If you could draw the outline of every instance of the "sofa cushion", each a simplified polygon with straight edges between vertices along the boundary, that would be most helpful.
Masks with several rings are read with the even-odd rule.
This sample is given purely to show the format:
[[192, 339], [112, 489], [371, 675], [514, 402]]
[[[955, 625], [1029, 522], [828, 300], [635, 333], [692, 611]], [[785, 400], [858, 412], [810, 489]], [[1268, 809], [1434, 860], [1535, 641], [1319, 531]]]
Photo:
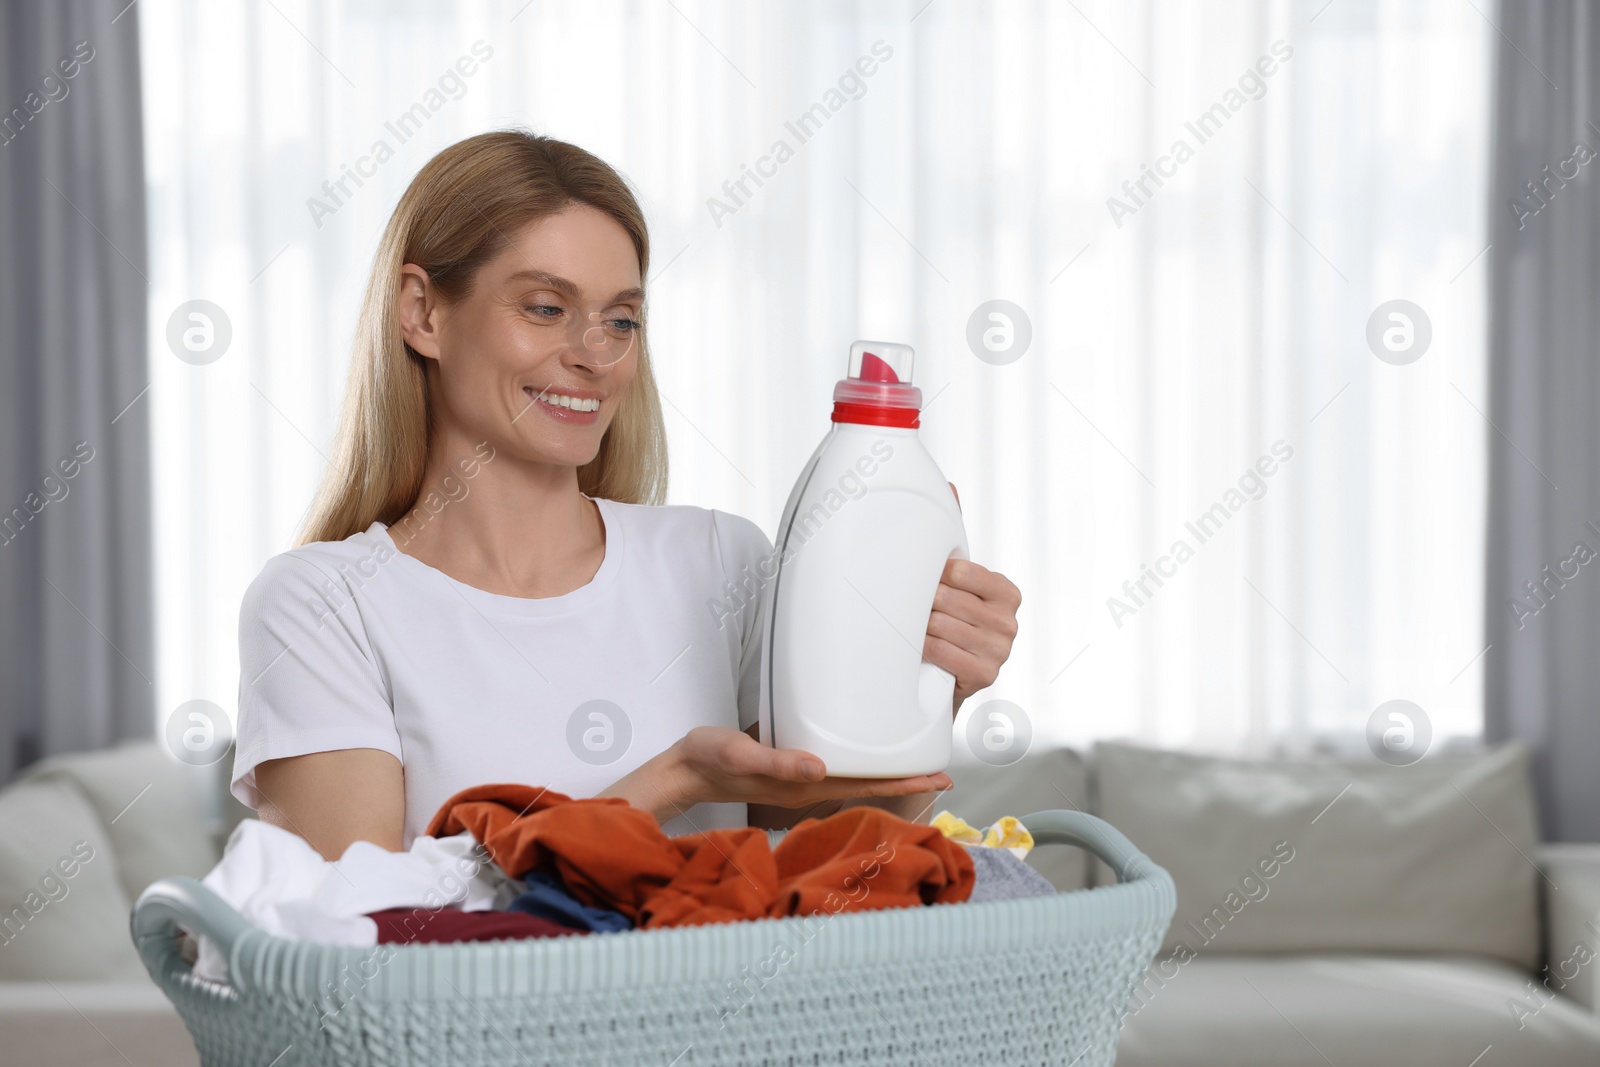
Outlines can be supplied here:
[[[949, 766], [946, 771], [954, 787], [937, 798], [931, 815], [944, 808], [980, 829], [1007, 815], [1021, 817], [1036, 811], [1060, 809], [1087, 810], [1088, 782], [1085, 759], [1074, 750], [1031, 750], [1020, 760], [1005, 767], [973, 762]], [[1061, 891], [1085, 888], [1088, 883], [1088, 854], [1066, 845], [1041, 845], [1032, 850], [1026, 860]]]
[[1535, 1065], [1542, 1067], [1591, 1067], [1600, 1060], [1600, 1020], [1563, 998], [1528, 990], [1528, 976], [1508, 966], [1484, 959], [1332, 955], [1320, 957], [1201, 956], [1162, 972], [1153, 965], [1125, 1015], [1116, 1067], [1319, 1067], [1368, 1064], [1444, 1067]]
[[130, 902], [117, 871], [117, 858], [97, 812], [71, 782], [59, 777], [20, 782], [0, 792], [0, 871], [0, 981], [55, 979], [149, 979], [133, 947], [129, 928]]
[[125, 894], [133, 901], [154, 880], [171, 874], [202, 878], [220, 857], [203, 817], [203, 797], [200, 782], [207, 769], [188, 766], [173, 758], [158, 742], [134, 742], [105, 750], [52, 757], [27, 768], [20, 780], [58, 777], [69, 781], [81, 790], [98, 813], [114, 848]]
[[1164, 946], [1165, 951], [1278, 952], [1316, 951], [1462, 953], [1492, 957], [1532, 971], [1541, 953], [1535, 819], [1524, 747], [1514, 742], [1479, 755], [1429, 758], [1403, 768], [1371, 761], [1249, 761], [1161, 751], [1105, 742], [1096, 749], [1097, 812], [1171, 873], [1177, 886], [1178, 906]]

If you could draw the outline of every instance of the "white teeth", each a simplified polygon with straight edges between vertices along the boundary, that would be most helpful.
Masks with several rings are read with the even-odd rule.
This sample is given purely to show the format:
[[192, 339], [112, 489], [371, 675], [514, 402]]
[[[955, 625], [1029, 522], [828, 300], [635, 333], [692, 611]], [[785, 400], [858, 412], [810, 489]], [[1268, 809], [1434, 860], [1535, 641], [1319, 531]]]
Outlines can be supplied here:
[[559, 394], [547, 394], [542, 396], [535, 394], [535, 398], [540, 400], [552, 406], [557, 406], [580, 412], [586, 412], [598, 410], [600, 403], [598, 399], [581, 399]]

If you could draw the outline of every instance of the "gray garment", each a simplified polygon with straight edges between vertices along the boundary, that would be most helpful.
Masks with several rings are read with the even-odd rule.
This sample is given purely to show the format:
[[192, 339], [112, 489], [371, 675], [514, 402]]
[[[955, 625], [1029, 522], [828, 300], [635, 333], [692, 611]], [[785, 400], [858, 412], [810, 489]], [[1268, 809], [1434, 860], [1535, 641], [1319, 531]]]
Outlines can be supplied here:
[[1012, 899], [1054, 894], [1057, 890], [1045, 877], [1007, 849], [993, 847], [976, 846], [967, 848], [975, 867], [975, 882], [969, 901]]

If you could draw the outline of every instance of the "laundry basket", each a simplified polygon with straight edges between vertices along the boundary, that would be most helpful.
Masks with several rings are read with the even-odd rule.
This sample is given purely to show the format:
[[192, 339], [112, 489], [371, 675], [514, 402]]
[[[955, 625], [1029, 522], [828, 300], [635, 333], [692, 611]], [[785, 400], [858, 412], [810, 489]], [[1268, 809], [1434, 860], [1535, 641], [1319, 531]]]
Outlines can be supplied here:
[[[1176, 904], [1172, 878], [1107, 823], [1081, 812], [1045, 811], [1022, 817], [1038, 844], [1074, 844], [1100, 857], [1118, 874], [1120, 884], [1036, 897], [520, 941], [342, 947], [287, 940], [256, 929], [195, 879], [160, 879], [140, 895], [131, 915], [132, 934], [147, 970], [179, 1009], [206, 1067], [536, 1067], [651, 1065], [670, 1067], [872, 1064], [1096, 1067], [1113, 1064], [1124, 1006], [1162, 941]], [[227, 984], [197, 978], [178, 952], [177, 927], [214, 938], [229, 964]]]

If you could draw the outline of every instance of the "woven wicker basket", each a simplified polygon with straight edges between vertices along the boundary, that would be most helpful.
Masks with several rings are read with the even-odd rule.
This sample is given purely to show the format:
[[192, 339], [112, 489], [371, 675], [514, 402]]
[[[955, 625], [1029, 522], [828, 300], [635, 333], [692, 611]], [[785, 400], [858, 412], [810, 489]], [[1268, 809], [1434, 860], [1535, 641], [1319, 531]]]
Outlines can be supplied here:
[[[1050, 810], [1022, 818], [1039, 844], [1070, 843], [1096, 854], [1118, 873], [1120, 884], [1048, 896], [526, 941], [339, 947], [282, 939], [259, 931], [193, 878], [163, 878], [144, 891], [131, 913], [132, 935], [148, 971], [178, 1008], [207, 1067], [484, 1067], [648, 1064], [677, 1067], [842, 1064], [1111, 1066], [1126, 1003], [1161, 942], [1176, 905], [1172, 879], [1107, 823], [1083, 813]], [[176, 927], [213, 937], [229, 962], [228, 984], [200, 980], [178, 953]]]

